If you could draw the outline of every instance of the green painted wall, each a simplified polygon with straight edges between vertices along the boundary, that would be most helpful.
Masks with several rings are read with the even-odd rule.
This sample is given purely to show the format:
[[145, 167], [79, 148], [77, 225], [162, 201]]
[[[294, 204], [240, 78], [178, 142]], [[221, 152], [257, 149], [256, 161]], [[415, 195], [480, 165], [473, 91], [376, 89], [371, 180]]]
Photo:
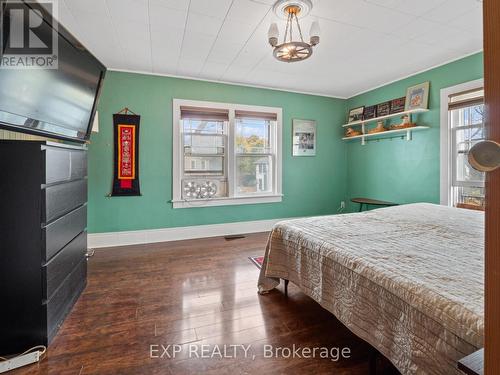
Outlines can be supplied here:
[[[128, 73], [108, 72], [99, 106], [100, 132], [92, 135], [89, 151], [89, 232], [93, 233], [175, 227], [336, 213], [341, 200], [359, 196], [405, 203], [424, 201], [439, 203], [439, 161], [440, 89], [483, 77], [483, 57], [480, 53], [371, 91], [347, 100], [343, 100], [278, 91], [173, 78]], [[283, 108], [283, 188], [284, 198], [282, 203], [202, 208], [174, 209], [169, 202], [172, 197], [172, 98], [215, 101], [255, 105], [264, 105]], [[405, 95], [407, 87], [427, 81], [431, 81], [430, 111], [417, 117], [417, 122], [432, 129], [414, 133], [412, 142], [399, 139], [374, 141], [364, 146], [354, 140], [344, 144], [341, 140], [347, 109], [363, 105], [371, 105]], [[142, 197], [109, 197], [112, 175], [112, 114], [127, 106], [142, 116], [140, 140], [140, 172]], [[291, 127], [293, 118], [314, 119], [318, 125], [318, 148], [316, 157], [291, 157]], [[349, 210], [357, 210], [357, 205], [349, 204]]]
[[[108, 72], [99, 105], [99, 133], [92, 135], [89, 151], [89, 199], [88, 230], [92, 233], [188, 226], [264, 219], [327, 214], [334, 213], [346, 194], [346, 145], [340, 140], [343, 130], [339, 127], [345, 116], [346, 102], [342, 100], [270, 90], [181, 79], [116, 72]], [[283, 188], [284, 198], [282, 203], [201, 208], [173, 209], [169, 201], [172, 197], [172, 98], [201, 100], [282, 107], [284, 117], [283, 128]], [[142, 197], [106, 197], [110, 191], [112, 179], [112, 115], [126, 106], [142, 116], [140, 139], [140, 173]], [[313, 119], [318, 122], [317, 157], [291, 157], [291, 127], [293, 118]]]
[[[386, 139], [370, 142], [363, 146], [357, 141], [350, 141], [347, 146], [348, 173], [347, 188], [349, 198], [358, 196], [404, 203], [423, 202], [439, 203], [440, 175], [440, 130], [440, 89], [483, 77], [483, 55], [480, 53], [463, 59], [396, 82], [355, 97], [348, 100], [347, 108], [353, 108], [363, 105], [371, 105], [395, 98], [404, 96], [408, 87], [427, 81], [431, 83], [429, 107], [431, 111], [419, 115], [416, 122], [420, 125], [430, 125], [431, 129], [414, 133], [412, 142], [399, 139]], [[357, 205], [350, 204], [349, 209], [357, 210]]]

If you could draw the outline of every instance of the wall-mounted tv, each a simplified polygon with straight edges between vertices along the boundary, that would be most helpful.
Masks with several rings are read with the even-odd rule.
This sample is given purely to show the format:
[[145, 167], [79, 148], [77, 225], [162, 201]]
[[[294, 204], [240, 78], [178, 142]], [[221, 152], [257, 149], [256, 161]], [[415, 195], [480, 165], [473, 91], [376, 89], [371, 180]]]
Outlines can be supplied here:
[[[12, 10], [6, 2], [0, 1], [2, 40], [0, 74], [0, 127], [10, 130], [79, 142], [85, 142], [90, 136], [98, 98], [106, 70], [105, 66], [87, 50], [60, 24], [54, 19], [50, 10], [31, 2], [13, 2]], [[34, 39], [40, 47], [57, 46], [52, 56], [56, 59], [51, 63], [57, 63], [57, 69], [46, 63], [43, 68], [37, 67], [28, 68], [22, 65], [24, 60], [26, 64], [38, 62], [27, 58], [26, 48], [32, 48], [31, 44], [23, 47], [23, 42], [29, 44]], [[22, 22], [22, 17], [37, 28], [22, 30], [15, 22]], [[24, 39], [12, 33], [24, 33]], [[30, 17], [23, 16], [23, 12]], [[16, 52], [16, 48], [23, 48]], [[15, 17], [21, 17], [16, 21]], [[43, 59], [38, 61], [44, 63]]]

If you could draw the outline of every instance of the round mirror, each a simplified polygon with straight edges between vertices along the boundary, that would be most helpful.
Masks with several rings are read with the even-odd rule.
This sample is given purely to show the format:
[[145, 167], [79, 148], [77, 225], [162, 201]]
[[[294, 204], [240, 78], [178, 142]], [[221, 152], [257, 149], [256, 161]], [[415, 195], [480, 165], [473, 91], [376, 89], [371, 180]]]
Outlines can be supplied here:
[[468, 160], [470, 165], [475, 169], [482, 172], [490, 172], [500, 167], [500, 145], [494, 141], [486, 140], [488, 141], [483, 141], [476, 144], [471, 148], [468, 154]]

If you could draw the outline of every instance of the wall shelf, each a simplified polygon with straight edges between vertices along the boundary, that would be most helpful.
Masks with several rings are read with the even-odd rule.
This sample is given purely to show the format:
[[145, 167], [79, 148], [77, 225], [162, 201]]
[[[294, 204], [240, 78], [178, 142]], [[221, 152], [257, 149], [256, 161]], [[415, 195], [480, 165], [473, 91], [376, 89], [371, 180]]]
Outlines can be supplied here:
[[392, 118], [398, 117], [406, 115], [410, 115], [415, 114], [427, 112], [430, 111], [427, 109], [415, 109], [413, 110], [405, 111], [392, 114], [365, 120], [361, 120], [346, 124], [342, 125], [342, 127], [347, 127], [363, 125], [369, 123], [387, 119]]
[[406, 134], [406, 138], [408, 141], [412, 139], [412, 132], [417, 131], [425, 130], [431, 128], [427, 126], [416, 126], [410, 128], [391, 130], [386, 131], [378, 133], [358, 135], [358, 136], [347, 137], [341, 138], [345, 141], [361, 139], [363, 146], [365, 143], [366, 139], [378, 139], [387, 138], [387, 136], [391, 136], [399, 134]]

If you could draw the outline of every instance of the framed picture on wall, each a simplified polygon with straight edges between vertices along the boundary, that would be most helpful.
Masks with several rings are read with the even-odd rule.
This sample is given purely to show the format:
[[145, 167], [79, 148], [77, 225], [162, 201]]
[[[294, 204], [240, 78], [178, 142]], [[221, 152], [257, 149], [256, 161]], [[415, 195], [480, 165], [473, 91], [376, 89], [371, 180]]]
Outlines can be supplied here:
[[377, 116], [377, 106], [375, 105], [371, 105], [373, 106], [369, 106], [365, 107], [364, 112], [363, 119], [366, 120], [374, 118], [378, 117]]
[[393, 99], [391, 102], [391, 108], [390, 113], [392, 114], [402, 112], [405, 110], [406, 97], [400, 97], [402, 98]]
[[386, 116], [390, 114], [391, 102], [389, 101], [381, 103], [380, 102], [377, 106], [377, 116], [379, 117]]
[[365, 107], [363, 106], [361, 107], [355, 108], [350, 110], [349, 112], [348, 119], [348, 123], [351, 123], [363, 120], [363, 116]]
[[292, 133], [293, 135], [293, 145], [292, 156], [316, 156], [316, 122], [312, 120], [293, 119]]
[[424, 82], [424, 83], [414, 86], [407, 88], [406, 105], [406, 110], [421, 109], [428, 109], [429, 90], [430, 86], [430, 82]]

